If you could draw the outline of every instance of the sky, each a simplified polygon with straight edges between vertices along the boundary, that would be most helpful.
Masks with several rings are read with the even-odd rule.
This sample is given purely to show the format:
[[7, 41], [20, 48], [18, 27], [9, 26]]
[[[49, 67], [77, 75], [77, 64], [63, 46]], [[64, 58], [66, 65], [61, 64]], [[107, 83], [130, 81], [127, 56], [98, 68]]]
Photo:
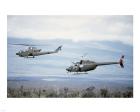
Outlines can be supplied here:
[[[18, 51], [26, 49], [26, 46], [19, 46], [8, 44], [8, 76], [50, 76], [48, 75], [55, 76], [61, 76], [63, 75], [67, 77], [68, 75], [66, 69], [68, 67], [73, 64], [72, 63], [72, 62], [76, 62], [80, 60], [81, 59], [88, 59], [96, 62], [100, 62], [117, 61], [120, 59], [121, 55], [125, 55], [125, 59], [124, 62], [125, 68], [123, 69], [118, 65], [114, 65], [98, 67], [94, 70], [93, 71], [89, 71], [89, 75], [88, 76], [98, 77], [98, 74], [100, 78], [105, 77], [110, 77], [110, 75], [109, 74], [117, 76], [118, 78], [123, 77], [123, 78], [127, 77], [131, 77], [133, 74], [133, 47], [129, 45], [118, 42], [99, 42], [83, 42], [83, 41], [79, 43], [78, 44], [72, 41], [68, 40], [62, 40], [64, 41], [58, 40], [46, 40], [46, 44], [47, 46], [38, 46], [41, 45], [43, 41], [34, 40], [30, 39], [26, 39], [8, 38], [8, 43], [27, 43], [27, 44], [31, 43], [37, 45], [35, 44], [39, 45], [37, 46], [38, 49], [42, 49], [42, 51], [52, 51], [56, 49], [59, 45], [63, 45], [62, 49], [63, 50], [55, 54], [37, 56], [34, 58], [23, 58], [16, 55]], [[80, 57], [84, 55], [84, 58]], [[100, 76], [99, 74], [105, 74]]]
[[76, 16], [68, 15], [56, 15], [58, 16], [52, 15], [29, 15], [20, 16], [12, 15], [8, 15], [7, 18], [7, 34], [10, 39], [10, 37], [21, 38], [26, 38], [43, 40], [54, 39], [69, 39], [75, 42], [86, 41], [119, 41], [125, 44], [133, 45], [133, 16], [129, 15], [121, 15], [101, 16], [96, 16], [90, 15], [84, 16], [80, 15]]

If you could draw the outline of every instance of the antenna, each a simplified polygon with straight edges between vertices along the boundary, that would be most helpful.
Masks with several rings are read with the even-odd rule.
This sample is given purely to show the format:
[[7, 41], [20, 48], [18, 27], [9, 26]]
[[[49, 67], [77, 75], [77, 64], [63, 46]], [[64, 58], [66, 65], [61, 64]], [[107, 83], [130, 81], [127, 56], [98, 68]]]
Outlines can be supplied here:
[[81, 57], [82, 59], [87, 56], [88, 53], [84, 53]]

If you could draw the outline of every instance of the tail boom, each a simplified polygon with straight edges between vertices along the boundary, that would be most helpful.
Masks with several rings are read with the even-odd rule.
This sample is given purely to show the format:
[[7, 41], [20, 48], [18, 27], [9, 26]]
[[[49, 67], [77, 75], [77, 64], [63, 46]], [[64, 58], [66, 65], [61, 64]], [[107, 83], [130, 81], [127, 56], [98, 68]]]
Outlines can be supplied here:
[[107, 65], [118, 64], [120, 63], [118, 62], [104, 62], [102, 63], [97, 63], [97, 66]]
[[119, 61], [120, 62], [104, 62], [96, 63], [97, 66], [107, 65], [118, 64], [122, 67], [120, 68], [124, 68], [124, 63], [123, 58], [124, 60], [124, 55], [122, 55]]

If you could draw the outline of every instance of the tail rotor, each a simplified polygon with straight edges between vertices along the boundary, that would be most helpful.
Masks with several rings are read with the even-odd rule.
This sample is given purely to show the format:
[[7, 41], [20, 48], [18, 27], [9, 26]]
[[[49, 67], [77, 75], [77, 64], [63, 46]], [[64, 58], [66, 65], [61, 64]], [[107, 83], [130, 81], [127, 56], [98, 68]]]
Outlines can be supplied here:
[[119, 61], [119, 63], [122, 69], [123, 67], [124, 69], [124, 55], [122, 55]]

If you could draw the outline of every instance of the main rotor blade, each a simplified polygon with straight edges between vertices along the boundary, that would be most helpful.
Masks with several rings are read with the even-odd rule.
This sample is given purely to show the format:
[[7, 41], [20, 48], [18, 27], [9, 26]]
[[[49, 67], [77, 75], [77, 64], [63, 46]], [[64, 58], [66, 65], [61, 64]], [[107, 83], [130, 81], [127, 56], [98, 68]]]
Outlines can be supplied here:
[[49, 46], [45, 44], [38, 45], [32, 44], [15, 44], [9, 43], [7, 44], [11, 45], [24, 46], [31, 46], [29, 47], [34, 46]]

